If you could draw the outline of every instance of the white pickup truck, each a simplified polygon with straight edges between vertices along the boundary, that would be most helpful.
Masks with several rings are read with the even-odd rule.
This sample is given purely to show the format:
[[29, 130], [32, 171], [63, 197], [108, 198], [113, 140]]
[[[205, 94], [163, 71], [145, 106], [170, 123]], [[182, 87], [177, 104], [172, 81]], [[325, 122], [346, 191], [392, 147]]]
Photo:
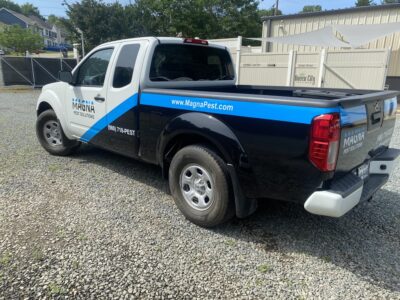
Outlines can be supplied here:
[[374, 91], [247, 86], [235, 85], [235, 75], [230, 54], [224, 47], [208, 44], [206, 40], [193, 39], [148, 37], [111, 42], [98, 46], [89, 53], [72, 72], [60, 72], [61, 81], [44, 86], [37, 105], [37, 136], [42, 146], [52, 155], [66, 155], [76, 150], [82, 142], [91, 144], [136, 159], [158, 165], [169, 180], [171, 192], [178, 207], [188, 219], [202, 226], [214, 226], [234, 216], [246, 217], [255, 210], [260, 197], [301, 203], [310, 213], [339, 218], [362, 201], [369, 199], [387, 180], [400, 151], [388, 147], [394, 130], [398, 91]]

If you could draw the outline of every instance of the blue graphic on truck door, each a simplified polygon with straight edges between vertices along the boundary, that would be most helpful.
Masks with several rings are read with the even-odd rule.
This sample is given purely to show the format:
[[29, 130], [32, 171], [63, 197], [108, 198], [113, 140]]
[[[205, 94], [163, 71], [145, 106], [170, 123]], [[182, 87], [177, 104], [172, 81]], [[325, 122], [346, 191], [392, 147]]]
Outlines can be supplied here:
[[108, 130], [108, 125], [116, 120], [125, 114], [132, 109], [137, 106], [137, 93], [124, 101], [119, 105], [99, 120], [88, 130], [84, 134], [80, 139], [85, 142], [89, 142], [99, 133], [104, 130]]

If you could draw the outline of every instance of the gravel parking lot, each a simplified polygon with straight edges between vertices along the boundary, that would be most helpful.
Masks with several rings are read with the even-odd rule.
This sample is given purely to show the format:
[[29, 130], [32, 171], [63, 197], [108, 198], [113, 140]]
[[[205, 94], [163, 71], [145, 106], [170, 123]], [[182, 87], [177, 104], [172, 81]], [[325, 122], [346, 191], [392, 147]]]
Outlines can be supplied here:
[[[377, 194], [372, 202], [361, 205], [341, 219], [323, 218], [306, 213], [300, 205], [264, 201], [256, 214], [244, 220], [236, 220], [212, 230], [202, 229], [188, 222], [176, 208], [158, 168], [87, 146], [82, 147], [76, 155], [69, 157], [56, 157], [48, 155], [37, 142], [34, 129], [37, 92], [28, 91], [15, 93], [2, 91], [0, 95], [0, 299], [21, 298], [73, 298], [90, 299], [113, 298], [136, 298], [213, 299], [217, 298], [332, 299], [380, 298], [400, 299], [400, 164], [396, 169], [389, 183]], [[398, 121], [393, 146], [400, 147], [400, 125]]]

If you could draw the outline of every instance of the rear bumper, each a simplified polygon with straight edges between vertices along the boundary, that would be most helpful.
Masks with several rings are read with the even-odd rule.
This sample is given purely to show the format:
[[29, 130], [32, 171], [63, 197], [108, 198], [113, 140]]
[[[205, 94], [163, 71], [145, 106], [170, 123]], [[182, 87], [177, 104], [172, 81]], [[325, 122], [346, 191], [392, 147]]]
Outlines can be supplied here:
[[394, 170], [395, 163], [400, 154], [400, 150], [396, 149], [387, 149], [385, 152], [371, 160], [369, 169], [370, 175], [365, 181], [352, 173], [350, 173], [331, 184], [331, 188], [332, 189], [314, 192], [305, 202], [304, 207], [308, 212], [319, 215], [334, 217], [341, 217], [349, 211], [360, 202], [367, 200], [380, 188], [387, 182], [390, 174]]

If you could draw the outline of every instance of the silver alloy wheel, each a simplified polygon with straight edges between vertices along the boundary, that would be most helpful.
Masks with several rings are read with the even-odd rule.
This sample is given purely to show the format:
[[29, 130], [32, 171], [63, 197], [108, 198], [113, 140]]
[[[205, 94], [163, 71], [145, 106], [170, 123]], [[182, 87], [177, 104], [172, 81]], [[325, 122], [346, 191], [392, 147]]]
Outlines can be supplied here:
[[196, 164], [192, 164], [184, 167], [182, 170], [180, 177], [180, 186], [182, 194], [187, 203], [193, 208], [197, 210], [205, 210], [210, 207], [213, 201], [213, 185], [211, 177], [207, 171], [202, 167]]
[[61, 145], [62, 143], [61, 125], [56, 121], [52, 120], [51, 121], [47, 121], [44, 125], [43, 130], [44, 136], [49, 145], [54, 146]]

